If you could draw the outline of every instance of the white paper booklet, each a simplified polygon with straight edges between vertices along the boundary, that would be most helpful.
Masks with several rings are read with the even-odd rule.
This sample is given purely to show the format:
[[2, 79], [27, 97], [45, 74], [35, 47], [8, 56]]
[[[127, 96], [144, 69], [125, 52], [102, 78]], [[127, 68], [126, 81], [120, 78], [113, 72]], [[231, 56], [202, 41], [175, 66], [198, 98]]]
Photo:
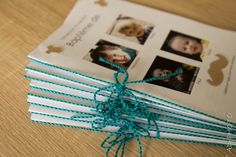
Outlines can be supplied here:
[[236, 33], [210, 26], [184, 18], [160, 11], [135, 4], [126, 1], [114, 0], [109, 0], [107, 6], [101, 6], [95, 3], [94, 0], [80, 0], [63, 25], [51, 36], [42, 43], [31, 53], [29, 57], [36, 60], [80, 72], [108, 81], [112, 82], [114, 73], [117, 69], [99, 61], [99, 56], [126, 69], [129, 74], [129, 80], [141, 80], [153, 77], [157, 77], [176, 72], [178, 70], [183, 70], [183, 74], [163, 80], [131, 85], [128, 87], [154, 95], [218, 118], [236, 123], [236, 110], [235, 103], [236, 99], [235, 95], [236, 89], [235, 54], [236, 50]]

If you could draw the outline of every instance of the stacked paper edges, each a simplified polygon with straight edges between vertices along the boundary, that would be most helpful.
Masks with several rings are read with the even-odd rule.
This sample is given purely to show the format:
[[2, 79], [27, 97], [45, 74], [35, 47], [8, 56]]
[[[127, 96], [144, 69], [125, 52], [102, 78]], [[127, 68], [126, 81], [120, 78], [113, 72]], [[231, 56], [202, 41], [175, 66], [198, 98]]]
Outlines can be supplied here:
[[[107, 90], [101, 91], [105, 88], [112, 85], [115, 90], [115, 82], [108, 82], [87, 74], [61, 67], [53, 65], [38, 59], [30, 57], [30, 64], [25, 68], [27, 72], [25, 76], [26, 78], [30, 79], [30, 90], [27, 101], [29, 105], [29, 111], [31, 114], [31, 121], [40, 123], [56, 125], [102, 132], [112, 135], [123, 136], [119, 134], [114, 134], [117, 132], [126, 134], [130, 134], [137, 139], [137, 135], [133, 135], [135, 131], [138, 135], [138, 137], [150, 137], [159, 139], [209, 144], [224, 146], [236, 146], [236, 129], [233, 123], [202, 113], [169, 101], [170, 100], [164, 100], [156, 96], [149, 95], [149, 93], [144, 93], [128, 88], [132, 94], [128, 95], [125, 95], [125, 100], [132, 103], [134, 101], [147, 107], [147, 114], [151, 113], [152, 116], [151, 121], [145, 115], [133, 114], [131, 111], [127, 112], [137, 116], [130, 119], [130, 115], [122, 115], [124, 119], [134, 122], [137, 128], [134, 130], [128, 128], [123, 132], [119, 131], [125, 124], [120, 121], [109, 123], [103, 123], [104, 117], [102, 117], [98, 110], [102, 108], [96, 108], [99, 103], [105, 102], [109, 104], [108, 100], [113, 100], [109, 97], [112, 91]], [[119, 94], [113, 92], [113, 97], [115, 95], [119, 96]], [[96, 100], [94, 100], [94, 96], [96, 93]], [[135, 96], [138, 100], [133, 100]], [[114, 113], [116, 113], [116, 108], [114, 108]]]

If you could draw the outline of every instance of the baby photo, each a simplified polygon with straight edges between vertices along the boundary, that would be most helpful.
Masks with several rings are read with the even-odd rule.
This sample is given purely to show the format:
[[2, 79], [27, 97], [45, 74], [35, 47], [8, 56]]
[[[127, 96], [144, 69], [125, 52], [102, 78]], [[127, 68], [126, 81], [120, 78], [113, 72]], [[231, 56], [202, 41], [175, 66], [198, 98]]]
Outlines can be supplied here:
[[117, 70], [117, 68], [115, 68], [107, 64], [100, 61], [99, 60], [100, 56], [101, 57], [110, 62], [120, 66], [126, 69], [129, 67], [137, 55], [138, 52], [136, 50], [122, 46], [116, 44], [103, 40], [99, 40], [97, 43], [95, 48], [91, 49], [87, 55], [82, 59], [84, 59], [99, 65], [113, 70]]
[[194, 37], [188, 35], [173, 31], [171, 31], [167, 37], [161, 49], [161, 50], [165, 51], [178, 55], [192, 59], [198, 61], [202, 62], [202, 58], [204, 54], [204, 50], [208, 45], [208, 41], [204, 40]]
[[154, 25], [147, 22], [142, 21], [128, 16], [120, 15], [112, 26], [107, 32], [107, 34], [111, 35], [124, 39], [128, 40], [144, 45], [146, 41], [151, 33], [154, 27]]
[[156, 77], [165, 76], [169, 74], [174, 73], [182, 69], [183, 73], [178, 75], [167, 78], [160, 80], [149, 82], [149, 83], [167, 88], [181, 92], [189, 94], [191, 94], [192, 88], [196, 79], [199, 69], [200, 68], [196, 67], [182, 63], [171, 60], [157, 56], [152, 64], [144, 78], [145, 79]]

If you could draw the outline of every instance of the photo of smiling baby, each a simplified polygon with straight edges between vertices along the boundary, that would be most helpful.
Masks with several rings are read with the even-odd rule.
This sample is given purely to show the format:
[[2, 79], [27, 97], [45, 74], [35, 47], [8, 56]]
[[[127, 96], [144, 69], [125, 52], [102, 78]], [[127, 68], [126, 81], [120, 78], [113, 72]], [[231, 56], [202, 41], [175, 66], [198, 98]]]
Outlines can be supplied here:
[[136, 50], [122, 46], [116, 44], [103, 40], [99, 40], [97, 43], [95, 48], [91, 49], [89, 53], [84, 57], [84, 59], [92, 62], [99, 65], [113, 70], [117, 70], [117, 69], [107, 64], [100, 61], [99, 60], [100, 56], [101, 57], [110, 62], [120, 66], [126, 69], [129, 67], [137, 55], [138, 53]]
[[107, 32], [107, 34], [118, 37], [124, 39], [128, 40], [144, 45], [146, 41], [151, 33], [154, 27], [154, 25], [147, 22], [130, 17], [129, 16], [119, 15], [115, 22], [112, 26]]
[[161, 57], [157, 56], [152, 64], [144, 78], [145, 79], [156, 77], [166, 76], [172, 73], [174, 73], [182, 69], [183, 73], [176, 76], [171, 77], [160, 80], [150, 82], [148, 83], [156, 85], [160, 86], [174, 90], [188, 94], [191, 94], [192, 89], [198, 73], [200, 68], [189, 65], [171, 60]]
[[165, 51], [178, 55], [188, 58], [198, 61], [202, 62], [202, 59], [204, 55], [204, 50], [208, 45], [208, 41], [204, 40], [194, 37], [188, 35], [173, 31], [171, 31], [167, 37], [161, 49], [161, 50]]

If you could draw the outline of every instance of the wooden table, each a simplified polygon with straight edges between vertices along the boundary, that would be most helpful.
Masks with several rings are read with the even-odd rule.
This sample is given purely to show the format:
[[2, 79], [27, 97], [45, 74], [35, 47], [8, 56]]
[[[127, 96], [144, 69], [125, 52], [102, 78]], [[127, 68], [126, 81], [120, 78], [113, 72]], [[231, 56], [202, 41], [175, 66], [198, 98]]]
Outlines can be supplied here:
[[[0, 95], [0, 157], [58, 157], [62, 156], [71, 157], [91, 157], [104, 156], [104, 152], [100, 148], [100, 144], [106, 135], [100, 133], [96, 133], [74, 129], [37, 124], [30, 122], [30, 115], [27, 110], [28, 106], [26, 102], [27, 93], [29, 90], [28, 83], [30, 82], [23, 77], [24, 69], [28, 62], [27, 57], [28, 53], [53, 32], [63, 21], [74, 4], [76, 0], [0, 0]], [[132, 1], [141, 3], [163, 10], [174, 13], [220, 27], [233, 30], [236, 30], [236, 0], [153, 0], [132, 0]], [[215, 157], [236, 156], [236, 149], [231, 155], [225, 148], [205, 145], [153, 140], [142, 140], [143, 144], [145, 157], [202, 157]], [[130, 157], [138, 155], [136, 143], [133, 139], [128, 145], [125, 155]]]

